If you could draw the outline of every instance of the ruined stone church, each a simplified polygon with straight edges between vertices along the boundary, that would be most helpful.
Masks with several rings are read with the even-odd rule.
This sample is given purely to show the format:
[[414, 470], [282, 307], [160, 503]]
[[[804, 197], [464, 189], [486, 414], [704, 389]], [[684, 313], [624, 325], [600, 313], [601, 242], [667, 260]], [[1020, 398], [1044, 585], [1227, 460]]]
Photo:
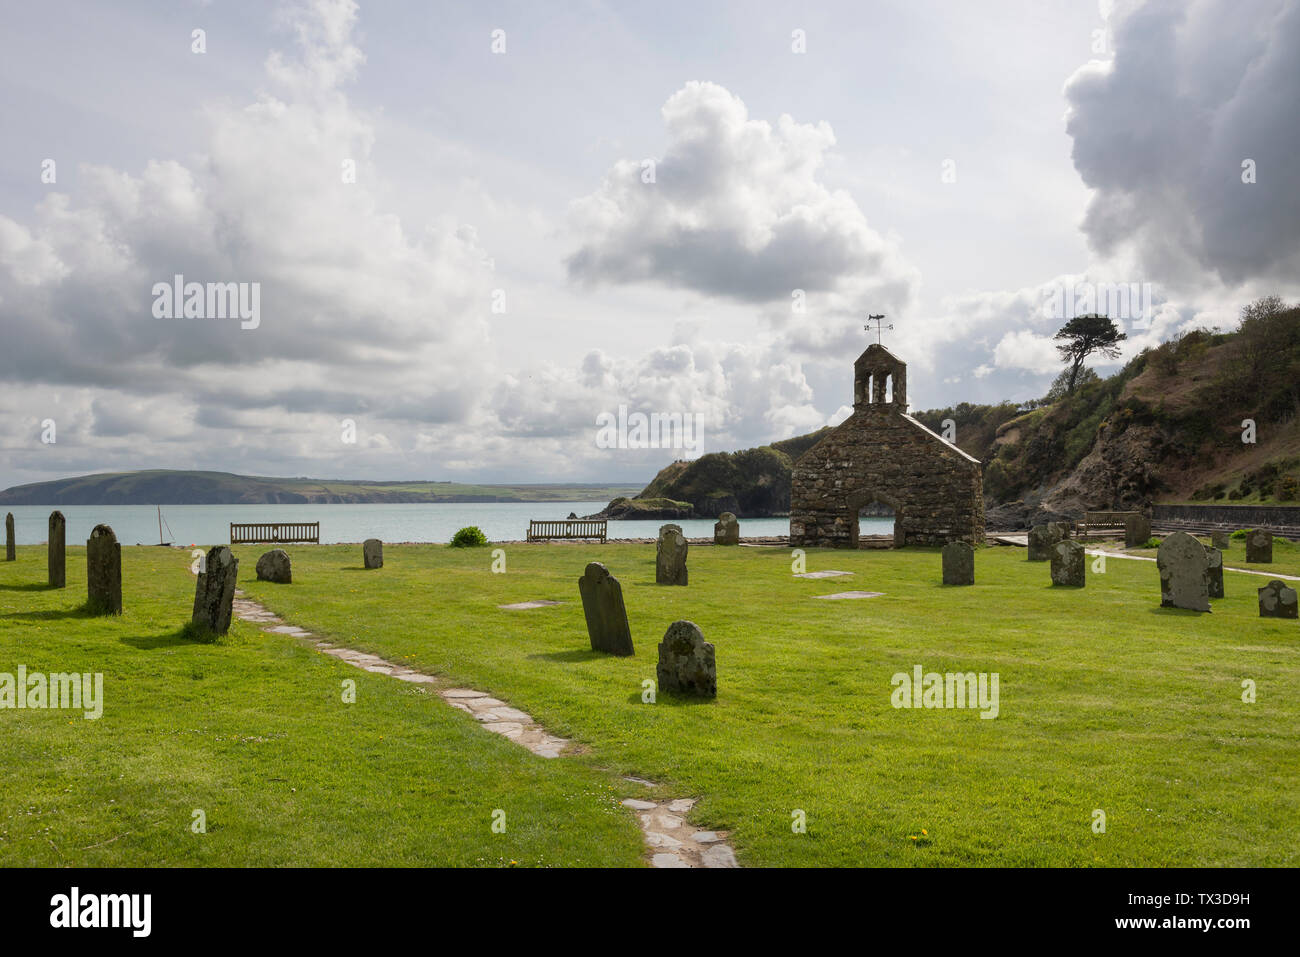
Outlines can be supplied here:
[[906, 366], [881, 345], [873, 343], [855, 362], [854, 413], [801, 457], [793, 469], [790, 521], [790, 544], [797, 547], [828, 546], [859, 548], [859, 510], [875, 501], [893, 508], [894, 515], [894, 545], [941, 545], [958, 540], [976, 544], [984, 542], [984, 513], [981, 464], [907, 414]]

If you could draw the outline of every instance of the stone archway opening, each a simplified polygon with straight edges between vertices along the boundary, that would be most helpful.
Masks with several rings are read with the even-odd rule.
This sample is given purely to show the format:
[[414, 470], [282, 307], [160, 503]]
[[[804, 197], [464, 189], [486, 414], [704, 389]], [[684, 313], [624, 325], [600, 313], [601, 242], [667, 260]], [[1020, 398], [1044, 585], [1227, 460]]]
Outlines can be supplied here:
[[857, 495], [850, 499], [847, 504], [852, 532], [850, 540], [854, 548], [881, 547], [877, 544], [863, 544], [863, 536], [888, 534], [885, 529], [892, 529], [892, 548], [901, 547], [904, 543], [901, 508], [896, 498], [888, 495], [871, 492]]

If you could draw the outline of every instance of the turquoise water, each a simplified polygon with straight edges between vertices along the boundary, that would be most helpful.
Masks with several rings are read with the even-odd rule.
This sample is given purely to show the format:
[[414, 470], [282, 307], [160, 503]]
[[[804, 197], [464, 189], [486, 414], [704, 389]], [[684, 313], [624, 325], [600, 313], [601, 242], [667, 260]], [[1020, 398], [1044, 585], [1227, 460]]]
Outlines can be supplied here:
[[[178, 545], [211, 545], [229, 542], [229, 523], [319, 521], [322, 543], [359, 542], [371, 537], [390, 542], [447, 542], [459, 528], [475, 524], [493, 541], [524, 540], [530, 520], [564, 519], [572, 512], [580, 516], [597, 513], [607, 502], [420, 504], [238, 505], [196, 505], [163, 507], [163, 540]], [[60, 506], [67, 521], [67, 543], [83, 544], [96, 524], [109, 524], [122, 544], [156, 544], [159, 540], [157, 512], [153, 505]], [[13, 506], [16, 539], [19, 544], [38, 544], [47, 540], [49, 506]], [[664, 521], [610, 521], [610, 538], [654, 538]], [[788, 536], [790, 522], [785, 518], [741, 520], [742, 537]], [[712, 519], [677, 520], [687, 537], [711, 537], [714, 523]], [[863, 519], [860, 524], [863, 534], [892, 534], [892, 519]]]

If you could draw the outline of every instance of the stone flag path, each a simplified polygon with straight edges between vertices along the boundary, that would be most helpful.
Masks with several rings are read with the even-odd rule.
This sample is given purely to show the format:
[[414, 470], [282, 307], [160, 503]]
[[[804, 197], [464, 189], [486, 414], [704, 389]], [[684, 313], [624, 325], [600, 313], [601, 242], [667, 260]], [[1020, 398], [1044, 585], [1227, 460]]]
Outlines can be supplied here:
[[[368, 672], [387, 675], [400, 680], [427, 686], [450, 705], [471, 715], [486, 729], [502, 735], [543, 758], [559, 758], [570, 747], [571, 741], [550, 734], [523, 711], [513, 708], [481, 691], [463, 688], [437, 688], [438, 679], [371, 654], [329, 644], [297, 626], [288, 624], [259, 603], [237, 591], [233, 601], [233, 614], [240, 619], [262, 626], [264, 632], [309, 640], [318, 650]], [[657, 868], [725, 868], [738, 866], [731, 848], [724, 843], [725, 832], [704, 831], [688, 824], [679, 816], [692, 808], [696, 799], [685, 798], [657, 802], [629, 799], [621, 802], [636, 813], [652, 855], [651, 864]], [[637, 780], [640, 784], [653, 786], [652, 782]]]
[[[1300, 581], [1300, 576], [1288, 575], [1276, 572], [1253, 569], [1236, 568], [1224, 565], [1222, 570], [1256, 575], [1268, 578], [1295, 581]], [[1156, 562], [1156, 558], [1144, 556], [1130, 555], [1099, 549], [1085, 549], [1086, 553], [1090, 555], [1121, 559]]]

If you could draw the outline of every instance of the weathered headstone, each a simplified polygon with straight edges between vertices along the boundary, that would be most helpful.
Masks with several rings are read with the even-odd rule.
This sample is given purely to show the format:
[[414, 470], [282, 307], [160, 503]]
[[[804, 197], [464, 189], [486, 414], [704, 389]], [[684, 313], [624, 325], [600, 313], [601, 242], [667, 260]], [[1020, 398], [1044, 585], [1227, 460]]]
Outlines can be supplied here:
[[66, 521], [61, 512], [56, 510], [50, 514], [48, 522], [47, 561], [48, 583], [50, 587], [61, 588], [66, 585]]
[[383, 567], [383, 545], [381, 539], [366, 539], [363, 545], [363, 561], [365, 569], [377, 569]]
[[95, 614], [122, 614], [121, 548], [110, 526], [101, 524], [93, 529], [87, 543], [87, 567], [88, 607]]
[[1274, 580], [1258, 590], [1259, 616], [1288, 619], [1296, 619], [1298, 615], [1297, 594], [1296, 590], [1285, 585], [1282, 581]]
[[1052, 549], [1055, 544], [1063, 539], [1056, 523], [1049, 523], [1034, 526], [1028, 533], [1028, 561], [1049, 561], [1052, 557]]
[[1063, 540], [1052, 545], [1051, 562], [1051, 578], [1053, 585], [1076, 587], [1085, 587], [1086, 557], [1084, 546], [1076, 540]]
[[1222, 552], [1217, 548], [1210, 548], [1206, 550], [1207, 562], [1207, 570], [1208, 598], [1213, 599], [1220, 599], [1225, 598], [1223, 574], [1223, 559]]
[[716, 698], [716, 666], [714, 645], [704, 640], [701, 630], [692, 621], [678, 620], [670, 625], [658, 647], [657, 682], [660, 691], [705, 698]]
[[5, 520], [6, 538], [6, 561], [16, 561], [16, 548], [14, 518], [12, 513], [8, 513]]
[[1157, 563], [1161, 584], [1161, 606], [1179, 608], [1205, 612], [1209, 612], [1210, 582], [1209, 561], [1206, 549], [1197, 539], [1185, 532], [1176, 532], [1163, 539], [1157, 553]]
[[238, 561], [227, 545], [219, 545], [210, 549], [205, 557], [197, 580], [192, 620], [194, 624], [205, 628], [216, 634], [225, 634], [229, 629], [232, 616], [233, 598], [237, 579]]
[[1055, 527], [1059, 541], [1071, 538], [1072, 527], [1072, 523], [1067, 521], [1055, 521], [1057, 522], [1048, 523]]
[[1254, 529], [1247, 532], [1246, 540], [1246, 562], [1251, 563], [1272, 563], [1272, 555], [1273, 537], [1272, 532], [1266, 529]]
[[587, 565], [583, 575], [579, 580], [579, 587], [592, 650], [623, 656], [634, 655], [634, 650], [620, 583], [602, 563], [592, 562]]
[[291, 573], [291, 563], [289, 555], [283, 549], [274, 549], [263, 554], [258, 560], [256, 566], [256, 575], [258, 579], [275, 583], [290, 584], [292, 580]]
[[1224, 550], [1230, 548], [1230, 532], [1224, 530], [1211, 532], [1211, 546], [1217, 549]]
[[953, 541], [944, 546], [942, 550], [942, 584], [955, 586], [974, 585], [974, 547], [968, 543], [959, 541]]
[[722, 546], [729, 545], [740, 545], [740, 529], [738, 521], [733, 512], [722, 512], [714, 528], [714, 544]]
[[1125, 522], [1125, 548], [1143, 547], [1151, 538], [1152, 534], [1150, 519], [1146, 513], [1140, 512], [1126, 517]]
[[688, 546], [680, 526], [675, 524], [666, 524], [660, 527], [656, 550], [656, 583], [663, 585], [683, 585], [688, 585], [687, 560]]

